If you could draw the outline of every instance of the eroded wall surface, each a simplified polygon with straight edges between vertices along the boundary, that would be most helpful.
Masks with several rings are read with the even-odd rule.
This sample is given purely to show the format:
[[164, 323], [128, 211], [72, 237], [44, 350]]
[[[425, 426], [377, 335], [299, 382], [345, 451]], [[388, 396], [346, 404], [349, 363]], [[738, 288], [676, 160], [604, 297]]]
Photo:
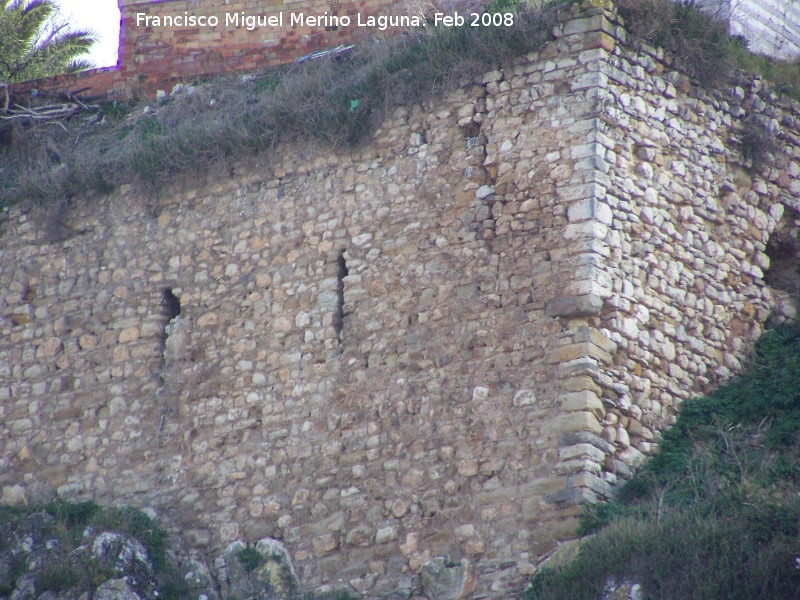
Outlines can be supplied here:
[[[557, 28], [557, 42], [482, 77], [481, 83], [424, 106], [401, 108], [388, 118], [368, 146], [351, 152], [298, 144], [280, 147], [262, 164], [243, 164], [207, 180], [171, 184], [155, 200], [129, 186], [64, 215], [69, 239], [54, 243], [32, 214], [15, 208], [3, 213], [0, 229], [0, 481], [4, 502], [31, 502], [54, 495], [153, 508], [190, 555], [212, 564], [229, 542], [273, 536], [285, 541], [305, 585], [340, 584], [376, 597], [399, 586], [414, 590], [421, 565], [435, 555], [470, 561], [476, 598], [517, 598], [537, 558], [573, 534], [580, 503], [607, 498], [651, 450], [682, 400], [734, 374], [769, 315], [792, 316], [790, 294], [765, 287], [768, 238], [779, 222], [791, 238], [797, 182], [796, 104], [783, 103], [756, 84], [713, 95], [693, 86], [663, 54], [632, 52], [610, 3], [593, 2]], [[775, 166], [755, 170], [741, 154], [742, 125], [752, 115], [785, 146]]]

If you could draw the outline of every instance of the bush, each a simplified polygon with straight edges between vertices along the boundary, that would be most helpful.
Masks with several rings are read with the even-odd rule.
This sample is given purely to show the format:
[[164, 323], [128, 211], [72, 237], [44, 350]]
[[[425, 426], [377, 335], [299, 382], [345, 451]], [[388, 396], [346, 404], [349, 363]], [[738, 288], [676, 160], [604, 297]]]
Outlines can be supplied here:
[[732, 41], [732, 55], [735, 65], [749, 75], [757, 75], [774, 84], [775, 91], [786, 94], [796, 100], [800, 100], [800, 60], [780, 60], [752, 53], [747, 48], [747, 42], [743, 38], [735, 37]]
[[764, 123], [751, 116], [744, 121], [740, 138], [740, 147], [743, 158], [751, 161], [753, 169], [757, 170], [774, 165], [777, 157], [782, 152], [782, 147], [775, 136]]
[[733, 72], [732, 45], [722, 9], [728, 4], [719, 0], [701, 3], [697, 3], [692, 0], [617, 0], [619, 14], [625, 18], [628, 31], [634, 40], [665, 48], [673, 53], [687, 73], [705, 85], [714, 87], [726, 83]]
[[[48, 590], [57, 591], [70, 590], [80, 592], [92, 589], [118, 574], [115, 568], [98, 560], [73, 551], [86, 542], [86, 532], [90, 530], [95, 532], [112, 531], [138, 540], [145, 547], [162, 591], [161, 597], [170, 600], [182, 597], [186, 587], [169, 563], [166, 548], [167, 533], [155, 525], [145, 513], [129, 507], [104, 507], [92, 501], [75, 503], [61, 500], [57, 500], [48, 504], [25, 507], [10, 507], [0, 506], [0, 524], [11, 524], [20, 522], [32, 514], [44, 512], [52, 516], [53, 520], [45, 533], [57, 542], [45, 563], [36, 575], [36, 589], [38, 595]], [[14, 580], [25, 571], [25, 560], [21, 564], [21, 571], [11, 575]]]
[[750, 529], [738, 520], [738, 515], [723, 517], [709, 517], [701, 512], [682, 508], [657, 517], [617, 519], [601, 532], [584, 543], [575, 561], [562, 568], [543, 571], [536, 575], [524, 596], [525, 600], [598, 600], [608, 578], [640, 583], [648, 599], [749, 600], [784, 598], [797, 598], [800, 590], [800, 576], [793, 560], [800, 548], [796, 538], [772, 531], [767, 539], [755, 540]]

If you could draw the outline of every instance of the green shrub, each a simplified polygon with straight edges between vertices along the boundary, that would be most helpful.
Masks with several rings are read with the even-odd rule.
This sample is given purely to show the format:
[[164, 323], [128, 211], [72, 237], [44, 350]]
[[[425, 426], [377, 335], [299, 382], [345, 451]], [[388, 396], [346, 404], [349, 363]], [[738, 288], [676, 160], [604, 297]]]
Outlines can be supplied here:
[[[10, 507], [0, 506], [0, 523], [18, 523], [33, 513], [44, 512], [52, 516], [53, 521], [46, 533], [58, 542], [57, 551], [49, 555], [49, 559], [37, 573], [36, 586], [38, 595], [48, 590], [59, 591], [73, 590], [82, 591], [93, 589], [108, 579], [118, 575], [115, 568], [96, 559], [72, 553], [85, 542], [85, 533], [88, 528], [96, 532], [111, 531], [136, 539], [145, 547], [162, 591], [161, 597], [167, 600], [178, 600], [185, 597], [186, 587], [167, 558], [167, 533], [153, 523], [152, 519], [144, 513], [130, 507], [104, 507], [92, 501], [75, 503], [62, 500], [57, 500], [48, 504], [23, 507]], [[11, 580], [15, 579], [25, 571], [25, 563], [23, 559], [18, 566], [22, 571], [12, 573]]]
[[684, 0], [676, 2], [672, 0], [617, 0], [618, 12], [625, 19], [628, 31], [634, 40], [670, 50], [678, 59], [681, 67], [690, 75], [705, 85], [716, 86], [726, 83], [733, 70], [732, 50], [727, 25], [719, 11], [724, 3], [716, 2], [702, 4]]
[[747, 48], [747, 41], [737, 37], [732, 40], [731, 50], [734, 63], [749, 76], [757, 75], [774, 84], [774, 90], [783, 93], [796, 100], [800, 100], [800, 60], [780, 60], [752, 53]]
[[800, 576], [793, 560], [800, 548], [797, 538], [773, 530], [763, 539], [754, 539], [751, 529], [743, 525], [735, 514], [727, 517], [710, 517], [701, 511], [683, 509], [671, 511], [659, 517], [618, 519], [584, 543], [575, 561], [562, 568], [543, 571], [536, 575], [524, 596], [525, 600], [598, 600], [608, 578], [624, 579], [641, 584], [647, 599], [749, 600], [783, 598], [797, 598], [800, 587]]
[[765, 124], [751, 117], [744, 121], [740, 138], [740, 148], [743, 158], [751, 161], [753, 168], [757, 170], [774, 165], [776, 161], [776, 157], [780, 155], [782, 148], [776, 137]]
[[237, 560], [241, 563], [244, 569], [248, 573], [250, 573], [263, 564], [264, 564], [265, 560], [264, 556], [254, 547], [244, 547], [236, 555]]

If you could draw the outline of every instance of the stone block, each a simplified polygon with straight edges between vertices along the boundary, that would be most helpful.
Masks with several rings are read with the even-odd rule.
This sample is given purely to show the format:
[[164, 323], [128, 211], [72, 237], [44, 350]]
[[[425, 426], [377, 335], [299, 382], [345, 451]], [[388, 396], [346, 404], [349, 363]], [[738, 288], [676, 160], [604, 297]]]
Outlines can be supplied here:
[[464, 559], [458, 564], [452, 564], [449, 559], [441, 558], [436, 558], [424, 564], [421, 573], [421, 580], [424, 593], [429, 600], [463, 600], [469, 597], [474, 589], [476, 579], [474, 570], [470, 562]]
[[606, 352], [594, 344], [587, 342], [581, 342], [558, 347], [550, 351], [546, 355], [546, 363], [562, 363], [572, 361], [584, 357], [594, 358], [599, 362], [603, 364], [611, 364], [611, 356]]
[[576, 342], [591, 342], [610, 354], [614, 354], [617, 350], [617, 344], [603, 335], [596, 328], [585, 326], [576, 328], [573, 339]]
[[565, 379], [560, 382], [561, 389], [566, 392], [572, 392], [588, 390], [593, 392], [600, 396], [603, 390], [594, 381], [591, 377], [585, 376], [578, 376]]
[[533, 495], [544, 495], [556, 492], [566, 487], [566, 477], [560, 476], [548, 476], [537, 478], [530, 482], [520, 485], [519, 494], [525, 497]]
[[536, 403], [536, 396], [534, 391], [530, 389], [521, 389], [515, 393], [514, 397], [512, 402], [514, 406], [527, 406], [532, 405]]
[[[578, 185], [561, 188], [557, 191], [558, 197], [562, 200], [568, 202], [587, 199], [601, 199], [605, 197], [607, 192], [606, 187], [593, 183]], [[587, 144], [573, 147], [572, 154], [572, 158], [580, 158], [595, 155], [599, 149], [596, 143], [592, 142]], [[581, 207], [585, 212], [589, 208]], [[572, 210], [575, 205], [571, 205], [569, 210]], [[581, 220], [570, 218], [569, 221]]]
[[599, 72], [590, 72], [575, 78], [572, 82], [571, 87], [572, 92], [590, 88], [606, 88], [608, 85], [608, 77], [606, 74]]
[[620, 460], [616, 459], [612, 459], [608, 462], [607, 467], [611, 473], [613, 473], [619, 477], [625, 479], [629, 479], [633, 476], [633, 472], [628, 464]]
[[396, 526], [392, 525], [387, 527], [379, 528], [376, 533], [375, 544], [384, 544], [394, 540], [398, 539], [398, 532]]
[[559, 436], [563, 436], [567, 434], [581, 432], [589, 432], [598, 435], [602, 432], [602, 427], [594, 413], [583, 411], [557, 415], [548, 423], [542, 428], [542, 434], [554, 438]]
[[569, 222], [578, 222], [591, 219], [595, 219], [606, 225], [611, 225], [613, 219], [613, 215], [609, 206], [601, 202], [600, 203], [596, 197], [592, 197], [579, 200], [570, 205], [567, 212]]
[[40, 345], [36, 353], [36, 358], [46, 358], [54, 356], [63, 349], [63, 345], [60, 339], [56, 337], [53, 337], [46, 340], [44, 344]]
[[590, 444], [607, 454], [613, 454], [615, 450], [614, 446], [595, 434], [586, 431], [569, 434], [563, 437], [559, 441], [560, 445], [565, 446], [586, 443]]
[[334, 551], [339, 547], [339, 538], [338, 534], [329, 533], [317, 537], [312, 540], [312, 546], [315, 556], [319, 557]]
[[584, 487], [572, 487], [546, 496], [545, 501], [550, 504], [560, 504], [568, 506], [584, 504], [589, 503], [594, 504], [598, 502], [597, 495], [589, 489]]
[[545, 303], [545, 315], [548, 317], [582, 317], [599, 315], [603, 307], [603, 299], [594, 295], [584, 295], [561, 298]]
[[597, 394], [593, 392], [584, 390], [586, 391], [572, 392], [568, 393], [561, 396], [561, 409], [568, 412], [583, 411], [588, 411], [596, 415], [601, 421], [605, 414], [605, 410], [601, 401]]
[[603, 31], [607, 33], [612, 33], [613, 29], [612, 25], [604, 15], [595, 15], [589, 18], [581, 18], [568, 21], [564, 26], [564, 35], [570, 35], [579, 34], [597, 31]]
[[584, 47], [587, 49], [602, 49], [610, 53], [613, 52], [616, 46], [616, 40], [614, 36], [602, 31], [598, 32], [590, 32], [585, 35], [584, 42]]
[[563, 236], [565, 240], [578, 240], [584, 238], [603, 240], [606, 236], [608, 231], [608, 227], [596, 220], [591, 220], [578, 223], [570, 223], [564, 230]]
[[595, 462], [600, 463], [604, 461], [606, 454], [595, 446], [587, 443], [580, 443], [571, 446], [563, 447], [559, 450], [559, 460], [567, 460], [577, 458], [587, 458]]
[[617, 493], [616, 489], [609, 483], [593, 473], [584, 472], [570, 476], [568, 480], [568, 488], [586, 488], [606, 499], [610, 499], [616, 497]]
[[28, 505], [28, 502], [24, 486], [18, 485], [7, 486], [3, 486], [2, 491], [2, 495], [0, 498], [0, 504], [11, 506]]

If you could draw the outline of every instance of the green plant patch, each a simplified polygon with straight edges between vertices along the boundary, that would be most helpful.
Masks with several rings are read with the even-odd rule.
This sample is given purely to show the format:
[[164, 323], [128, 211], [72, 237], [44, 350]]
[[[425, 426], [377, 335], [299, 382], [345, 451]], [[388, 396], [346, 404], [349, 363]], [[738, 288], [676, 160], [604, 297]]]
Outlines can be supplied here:
[[112, 100], [114, 101], [107, 102], [102, 105], [100, 109], [100, 115], [116, 121], [120, 121], [126, 117], [131, 113], [132, 108], [128, 102], [117, 100]]
[[595, 600], [601, 596], [605, 583], [609, 578], [637, 582], [642, 586], [646, 598], [661, 599], [750, 600], [780, 598], [798, 598], [800, 593], [800, 577], [794, 561], [799, 545], [797, 539], [774, 532], [765, 540], [754, 540], [748, 527], [742, 525], [735, 517], [715, 518], [690, 510], [680, 510], [640, 519], [617, 519], [584, 543], [575, 561], [562, 568], [544, 570], [535, 576], [524, 596], [525, 600]]
[[244, 547], [236, 555], [237, 560], [242, 564], [242, 566], [247, 573], [250, 573], [260, 566], [265, 563], [265, 558], [255, 547]]
[[[169, 562], [167, 552], [167, 533], [156, 525], [145, 513], [129, 507], [104, 507], [92, 501], [79, 503], [57, 500], [52, 503], [22, 507], [12, 507], [0, 506], [0, 524], [13, 525], [37, 513], [46, 513], [54, 518], [48, 522], [43, 533], [57, 542], [56, 551], [50, 553], [46, 561], [37, 572], [35, 580], [37, 595], [49, 590], [60, 592], [69, 590], [81, 592], [95, 588], [105, 581], [118, 575], [115, 567], [73, 551], [86, 543], [85, 531], [90, 530], [95, 532], [112, 531], [138, 540], [145, 548], [157, 578], [162, 598], [169, 600], [182, 600], [187, 594], [186, 585]], [[9, 575], [12, 582], [26, 571], [26, 557], [21, 557]]]

